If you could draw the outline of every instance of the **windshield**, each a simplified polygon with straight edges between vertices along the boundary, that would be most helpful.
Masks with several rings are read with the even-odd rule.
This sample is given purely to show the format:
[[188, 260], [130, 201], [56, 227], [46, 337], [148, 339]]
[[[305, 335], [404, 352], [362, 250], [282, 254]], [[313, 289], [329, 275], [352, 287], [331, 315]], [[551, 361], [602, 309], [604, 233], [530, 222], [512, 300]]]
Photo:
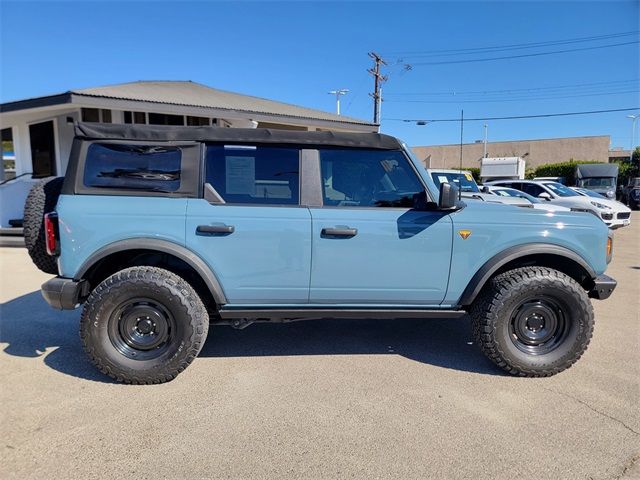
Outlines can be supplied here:
[[471, 174], [467, 172], [451, 172], [447, 173], [441, 172], [432, 172], [431, 175], [433, 180], [439, 189], [441, 183], [449, 183], [454, 184], [463, 192], [470, 192], [479, 193], [480, 191]]
[[608, 198], [596, 192], [585, 189], [579, 189], [578, 192], [581, 193], [586, 196], [602, 199], [606, 199]]
[[542, 184], [549, 189], [556, 195], [563, 197], [573, 197], [580, 196], [580, 194], [561, 184], [556, 182], [546, 182]]
[[499, 189], [492, 189], [491, 192], [499, 196], [506, 196], [519, 198], [523, 198], [533, 203], [542, 203], [538, 199], [524, 192], [515, 189], [505, 188]]
[[597, 188], [600, 187], [611, 187], [615, 186], [615, 177], [591, 177], [589, 178], [585, 178], [580, 180], [580, 186], [585, 187]]

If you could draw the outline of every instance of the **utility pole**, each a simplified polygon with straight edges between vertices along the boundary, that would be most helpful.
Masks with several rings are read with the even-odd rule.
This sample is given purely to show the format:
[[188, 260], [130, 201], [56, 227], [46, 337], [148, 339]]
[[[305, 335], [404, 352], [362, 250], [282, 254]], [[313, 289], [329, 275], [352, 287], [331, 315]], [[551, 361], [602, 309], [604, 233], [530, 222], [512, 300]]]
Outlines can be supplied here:
[[380, 69], [381, 65], [387, 65], [385, 61], [375, 52], [369, 52], [368, 55], [375, 61], [374, 68], [368, 69], [368, 71], [374, 78], [374, 92], [369, 94], [374, 99], [374, 106], [373, 123], [380, 125], [380, 108], [382, 99], [381, 90], [381, 84], [386, 81], [388, 77], [380, 73]]
[[487, 158], [487, 147], [488, 129], [488, 125], [486, 124], [484, 124], [484, 138], [483, 145], [484, 143], [483, 154], [483, 158]]
[[627, 115], [627, 118], [630, 118], [632, 121], [631, 145], [630, 154], [630, 159], [631, 161], [633, 157], [633, 153], [635, 146], [635, 139], [636, 121], [640, 118], [640, 114], [635, 114], [637, 115]]
[[345, 95], [349, 92], [349, 89], [339, 89], [335, 90], [332, 90], [327, 93], [335, 95], [336, 99], [336, 114], [340, 116], [340, 96]]

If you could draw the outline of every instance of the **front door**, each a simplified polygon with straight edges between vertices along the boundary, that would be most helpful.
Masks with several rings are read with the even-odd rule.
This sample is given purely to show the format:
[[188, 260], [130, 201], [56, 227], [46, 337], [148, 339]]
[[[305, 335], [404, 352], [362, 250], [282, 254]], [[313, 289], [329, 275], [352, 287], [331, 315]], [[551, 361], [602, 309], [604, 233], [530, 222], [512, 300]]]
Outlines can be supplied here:
[[189, 199], [186, 229], [187, 246], [202, 257], [219, 279], [230, 305], [273, 304], [300, 304], [308, 302], [311, 255], [311, 220], [309, 210], [299, 205], [300, 178], [300, 149], [291, 147], [208, 145], [206, 158], [205, 187], [208, 191], [203, 199]]
[[322, 183], [323, 208], [311, 208], [312, 224], [312, 265], [309, 303], [323, 304], [406, 306], [404, 305], [439, 305], [445, 297], [449, 276], [452, 242], [452, 221], [448, 215], [438, 211], [421, 211], [412, 209], [414, 194], [425, 190], [424, 186], [402, 151], [361, 150], [357, 149], [327, 149], [319, 151]]
[[30, 143], [32, 162], [32, 173], [34, 178], [42, 178], [56, 175], [56, 163], [54, 121], [48, 121], [29, 125]]

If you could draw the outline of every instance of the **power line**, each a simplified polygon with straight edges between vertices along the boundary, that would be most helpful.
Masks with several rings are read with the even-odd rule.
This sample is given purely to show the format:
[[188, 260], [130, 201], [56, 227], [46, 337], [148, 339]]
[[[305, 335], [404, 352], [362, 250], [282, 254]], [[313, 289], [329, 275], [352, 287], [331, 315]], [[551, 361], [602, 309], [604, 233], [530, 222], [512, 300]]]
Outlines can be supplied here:
[[544, 87], [533, 87], [512, 89], [490, 90], [463, 91], [459, 92], [455, 91], [425, 92], [402, 92], [392, 93], [386, 92], [385, 96], [445, 96], [478, 95], [507, 94], [519, 92], [530, 92], [567, 89], [581, 89], [586, 86], [589, 89], [597, 87], [611, 87], [615, 88], [615, 84], [625, 88], [627, 86], [619, 84], [631, 83], [640, 81], [637, 77], [633, 79], [574, 84], [569, 84]]
[[[466, 118], [465, 121], [476, 121], [499, 120], [514, 120], [519, 119], [542, 118], [566, 116], [597, 114], [628, 111], [640, 110], [640, 107], [634, 107], [632, 108], [611, 109], [605, 110], [584, 111], [576, 112], [570, 112], [530, 115], [511, 116], [499, 117]], [[387, 118], [384, 120], [395, 121], [399, 121], [412, 123], [417, 122], [433, 123], [436, 122], [456, 122], [460, 121], [460, 118], [437, 119], [409, 119]]]
[[631, 93], [638, 93], [640, 90], [636, 89], [637, 90], [628, 90], [613, 92], [607, 92], [585, 93], [573, 95], [563, 95], [515, 97], [499, 99], [468, 99], [446, 100], [386, 100], [387, 102], [396, 103], [417, 103], [440, 104], [480, 103], [494, 103], [520, 101], [534, 101], [556, 99], [578, 98], [582, 97], [605, 96], [617, 95]]
[[640, 43], [640, 41], [633, 41], [629, 42], [624, 42], [613, 44], [578, 48], [534, 53], [495, 57], [489, 57], [473, 59], [453, 60], [430, 62], [425, 62], [411, 63], [412, 67], [418, 66], [469, 63], [510, 59], [541, 56], [582, 51], [601, 49], [636, 44]]
[[455, 55], [462, 54], [466, 52], [472, 53], [474, 52], [499, 51], [503, 49], [522, 49], [576, 43], [610, 39], [634, 35], [640, 33], [639, 31], [632, 31], [628, 32], [620, 32], [612, 34], [584, 37], [579, 37], [568, 39], [539, 42], [489, 46], [481, 47], [458, 49], [433, 50], [417, 51], [407, 51], [385, 52], [386, 55], [395, 55], [416, 56], [423, 55], [428, 56]]

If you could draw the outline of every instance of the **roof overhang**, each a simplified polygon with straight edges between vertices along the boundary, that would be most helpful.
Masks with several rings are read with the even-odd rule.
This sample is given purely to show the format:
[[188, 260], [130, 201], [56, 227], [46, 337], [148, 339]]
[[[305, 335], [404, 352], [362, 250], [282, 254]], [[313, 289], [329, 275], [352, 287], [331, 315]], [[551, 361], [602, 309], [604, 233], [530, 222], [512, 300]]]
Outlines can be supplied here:
[[368, 132], [377, 131], [379, 126], [375, 124], [351, 121], [347, 118], [339, 120], [332, 120], [309, 117], [281, 114], [274, 112], [270, 113], [192, 105], [148, 101], [135, 99], [123, 99], [89, 95], [72, 92], [67, 92], [60, 94], [15, 101], [0, 104], [0, 113], [6, 114], [13, 113], [25, 113], [29, 110], [40, 109], [57, 106], [72, 105], [79, 107], [89, 107], [122, 110], [132, 110], [212, 117], [217, 118], [242, 118], [254, 120], [260, 122], [273, 122], [277, 120], [283, 123], [295, 125], [303, 125], [331, 129], [346, 129], [355, 131]]

